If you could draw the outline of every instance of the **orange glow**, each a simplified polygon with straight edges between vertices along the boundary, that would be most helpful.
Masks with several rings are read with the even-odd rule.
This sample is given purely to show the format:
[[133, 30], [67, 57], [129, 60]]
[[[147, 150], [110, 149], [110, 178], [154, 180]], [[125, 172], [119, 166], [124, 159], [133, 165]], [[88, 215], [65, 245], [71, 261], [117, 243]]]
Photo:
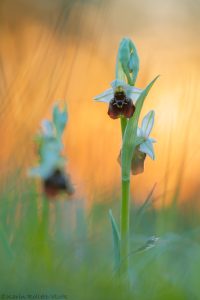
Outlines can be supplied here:
[[[173, 2], [162, 8], [156, 0], [153, 7], [139, 6], [130, 1], [121, 0], [97, 6], [91, 4], [72, 7], [66, 25], [60, 22], [61, 30], [50, 24], [45, 24], [36, 18], [29, 18], [22, 14], [16, 15], [16, 24], [12, 24], [8, 14], [9, 5], [2, 8], [0, 56], [0, 75], [1, 113], [0, 134], [2, 143], [0, 153], [1, 170], [6, 171], [10, 165], [26, 166], [35, 164], [33, 137], [42, 118], [50, 116], [52, 104], [59, 99], [66, 99], [68, 104], [69, 120], [64, 142], [67, 156], [69, 161], [68, 167], [78, 191], [77, 195], [82, 195], [92, 202], [98, 194], [99, 199], [108, 192], [120, 190], [120, 168], [117, 162], [121, 141], [119, 121], [114, 121], [107, 117], [107, 104], [95, 103], [92, 97], [108, 88], [110, 82], [114, 79], [115, 59], [119, 42], [123, 36], [130, 36], [137, 45], [141, 64], [137, 86], [143, 88], [157, 75], [161, 76], [147, 98], [142, 115], [152, 108], [156, 113], [155, 127], [152, 136], [158, 141], [155, 147], [156, 161], [146, 160], [145, 173], [136, 177], [132, 177], [132, 193], [136, 200], [144, 199], [156, 181], [156, 196], [162, 196], [161, 200], [167, 202], [178, 181], [181, 199], [185, 199], [199, 188], [200, 143], [199, 138], [199, 118], [200, 114], [199, 87], [199, 45], [193, 29], [196, 24], [181, 2], [174, 7]], [[54, 8], [56, 12], [52, 21], [55, 26], [60, 11], [52, 5], [50, 11], [38, 11], [47, 16]], [[24, 21], [17, 27], [17, 23], [21, 16]], [[124, 22], [122, 22], [122, 8], [124, 12]], [[177, 26], [173, 27], [176, 21]]]

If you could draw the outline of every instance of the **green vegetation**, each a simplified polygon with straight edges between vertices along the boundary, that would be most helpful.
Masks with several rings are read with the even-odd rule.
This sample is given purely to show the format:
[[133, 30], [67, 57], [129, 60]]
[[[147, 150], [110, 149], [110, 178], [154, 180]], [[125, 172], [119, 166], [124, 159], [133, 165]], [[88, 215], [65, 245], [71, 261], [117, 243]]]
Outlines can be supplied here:
[[85, 210], [81, 201], [69, 201], [65, 200], [49, 201], [41, 196], [34, 185], [26, 180], [17, 185], [21, 187], [16, 189], [14, 179], [10, 179], [10, 185], [1, 190], [0, 203], [0, 256], [1, 260], [0, 273], [0, 294], [24, 294], [67, 295], [69, 299], [75, 300], [84, 299], [160, 299], [199, 299], [200, 238], [199, 214], [197, 209], [171, 206], [158, 210], [153, 208], [153, 196], [148, 201], [147, 205], [139, 207], [131, 206], [130, 243], [129, 261], [130, 265], [130, 285], [128, 286], [122, 275], [119, 275], [113, 261], [114, 251], [111, 236], [112, 230], [108, 216], [108, 209], [112, 208], [115, 215], [119, 215], [119, 200], [114, 198], [111, 204], [107, 200], [101, 204], [94, 204], [90, 211]]

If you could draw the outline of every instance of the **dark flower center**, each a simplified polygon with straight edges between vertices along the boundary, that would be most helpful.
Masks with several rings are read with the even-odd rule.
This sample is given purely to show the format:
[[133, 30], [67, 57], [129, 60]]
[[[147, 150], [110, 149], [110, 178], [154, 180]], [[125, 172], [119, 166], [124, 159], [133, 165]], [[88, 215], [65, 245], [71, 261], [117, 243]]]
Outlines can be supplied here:
[[120, 117], [120, 116], [124, 116], [126, 118], [131, 118], [135, 110], [135, 107], [132, 101], [132, 99], [127, 97], [124, 91], [120, 90], [121, 91], [115, 91], [114, 96], [114, 98], [110, 101], [109, 105], [108, 114], [112, 119], [116, 119]]
[[117, 91], [116, 93], [115, 91], [114, 97], [111, 101], [113, 105], [117, 106], [118, 108], [122, 108], [123, 106], [128, 104], [129, 100], [126, 96], [125, 92], [121, 91]]

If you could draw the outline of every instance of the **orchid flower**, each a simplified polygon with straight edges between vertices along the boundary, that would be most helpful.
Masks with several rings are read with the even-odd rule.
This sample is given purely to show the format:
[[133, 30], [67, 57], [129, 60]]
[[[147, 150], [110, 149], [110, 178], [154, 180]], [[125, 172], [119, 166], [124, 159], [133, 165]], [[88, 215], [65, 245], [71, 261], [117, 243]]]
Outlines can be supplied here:
[[116, 119], [120, 117], [121, 116], [125, 116], [123, 117], [128, 118], [132, 117], [135, 110], [135, 104], [142, 91], [141, 89], [131, 86], [126, 83], [122, 80], [116, 79], [111, 84], [111, 88], [108, 89], [102, 93], [93, 98], [95, 99], [94, 100], [101, 102], [105, 102], [109, 104], [108, 113], [108, 114], [112, 119]]
[[154, 121], [154, 115], [155, 115], [154, 111], [151, 111], [143, 118], [141, 128], [138, 127], [137, 132], [137, 138], [142, 140], [138, 146], [137, 146], [135, 151], [134, 152], [132, 161], [131, 165], [132, 175], [136, 175], [143, 172], [144, 170], [144, 161], [146, 157], [148, 154], [150, 158], [154, 160], [155, 156], [153, 147], [153, 143], [157, 142], [153, 138], [149, 137], [150, 134], [153, 127]]

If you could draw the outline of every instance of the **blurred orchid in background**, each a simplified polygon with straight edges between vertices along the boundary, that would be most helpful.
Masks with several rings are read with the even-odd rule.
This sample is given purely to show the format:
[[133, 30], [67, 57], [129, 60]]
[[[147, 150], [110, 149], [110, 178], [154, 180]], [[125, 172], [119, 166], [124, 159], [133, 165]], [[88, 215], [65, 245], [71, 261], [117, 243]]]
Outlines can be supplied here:
[[70, 181], [69, 175], [65, 173], [65, 165], [66, 161], [61, 153], [63, 149], [62, 139], [62, 135], [66, 126], [67, 120], [67, 115], [66, 104], [64, 107], [63, 111], [60, 110], [58, 105], [55, 105], [53, 109], [53, 121], [45, 120], [41, 121], [41, 132], [37, 137], [38, 151], [40, 158], [40, 166], [33, 168], [29, 171], [29, 175], [33, 177], [38, 177], [42, 179], [44, 191], [48, 197], [56, 196], [60, 191], [65, 191], [70, 195], [74, 193], [74, 189]]
[[112, 119], [116, 119], [122, 116], [126, 117], [124, 118], [129, 118], [133, 116], [135, 109], [135, 104], [138, 98], [142, 91], [141, 89], [128, 85], [125, 81], [117, 79], [111, 83], [112, 88], [108, 89], [102, 93], [93, 98], [95, 99], [94, 100], [101, 102], [105, 102], [109, 104], [108, 113], [108, 114]]

